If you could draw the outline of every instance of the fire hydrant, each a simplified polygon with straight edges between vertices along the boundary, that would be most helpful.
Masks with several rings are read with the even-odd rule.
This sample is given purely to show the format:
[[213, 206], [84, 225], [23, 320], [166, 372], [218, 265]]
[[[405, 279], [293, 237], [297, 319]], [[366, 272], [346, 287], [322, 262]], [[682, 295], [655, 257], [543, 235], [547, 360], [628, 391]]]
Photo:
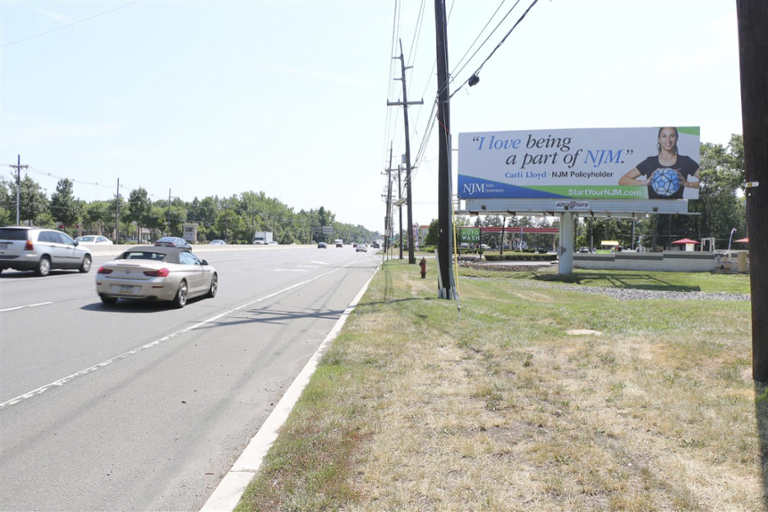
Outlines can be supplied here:
[[421, 278], [424, 279], [425, 279], [426, 275], [426, 258], [423, 257], [419, 263], [419, 264], [421, 268]]

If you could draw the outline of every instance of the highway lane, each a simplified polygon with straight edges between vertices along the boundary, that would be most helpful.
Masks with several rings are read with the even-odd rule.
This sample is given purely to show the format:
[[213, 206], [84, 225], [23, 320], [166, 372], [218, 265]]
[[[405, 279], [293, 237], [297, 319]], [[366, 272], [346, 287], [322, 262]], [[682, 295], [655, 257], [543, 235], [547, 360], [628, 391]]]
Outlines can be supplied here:
[[[94, 274], [70, 274], [44, 278], [0, 276], [0, 355], [0, 509], [193, 510], [200, 507], [295, 376], [380, 261], [370, 253], [354, 253], [351, 248], [320, 250], [303, 246], [279, 250], [202, 253], [219, 271], [222, 285], [216, 299], [195, 300], [182, 310], [170, 310], [164, 304], [119, 302], [117, 307], [105, 307], [95, 294]], [[46, 302], [52, 304], [8, 310], [14, 307]], [[96, 265], [109, 258], [95, 258]]]

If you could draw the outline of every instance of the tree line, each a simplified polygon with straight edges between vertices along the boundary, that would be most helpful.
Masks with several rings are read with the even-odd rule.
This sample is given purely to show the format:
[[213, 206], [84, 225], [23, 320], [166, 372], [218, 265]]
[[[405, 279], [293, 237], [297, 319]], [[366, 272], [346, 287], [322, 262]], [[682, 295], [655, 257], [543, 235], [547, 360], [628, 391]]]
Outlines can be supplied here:
[[[245, 192], [229, 197], [208, 196], [202, 199], [195, 198], [189, 202], [176, 197], [169, 200], [152, 200], [146, 190], [140, 187], [131, 191], [127, 198], [113, 194], [111, 200], [84, 201], [75, 197], [73, 181], [66, 179], [59, 180], [54, 191], [49, 198], [42, 187], [27, 174], [20, 181], [20, 202], [19, 214], [21, 223], [62, 230], [74, 236], [85, 233], [115, 237], [115, 222], [118, 217], [120, 238], [117, 242], [140, 238], [138, 233], [148, 233], [152, 241], [164, 235], [182, 236], [184, 223], [197, 223], [197, 242], [222, 239], [232, 243], [252, 243], [255, 231], [272, 231], [275, 240], [282, 244], [305, 243], [342, 238], [347, 241], [370, 241], [378, 237], [378, 233], [368, 230], [364, 226], [338, 222], [334, 213], [322, 206], [317, 209], [295, 211], [284, 203], [261, 192]], [[2, 178], [0, 180], [0, 225], [15, 225], [17, 188], [16, 181]], [[333, 234], [323, 236], [320, 231], [321, 226], [333, 226]]]

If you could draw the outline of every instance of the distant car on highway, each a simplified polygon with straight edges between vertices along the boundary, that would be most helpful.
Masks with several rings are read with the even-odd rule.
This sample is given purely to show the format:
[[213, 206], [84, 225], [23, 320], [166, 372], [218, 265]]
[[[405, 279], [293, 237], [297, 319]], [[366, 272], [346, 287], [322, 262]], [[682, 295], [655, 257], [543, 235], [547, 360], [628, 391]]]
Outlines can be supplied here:
[[371, 247], [375, 249], [379, 249], [380, 248], [380, 244], [377, 242], [372, 242]]
[[115, 259], [100, 267], [96, 276], [96, 290], [103, 303], [109, 305], [115, 304], [119, 299], [136, 299], [160, 301], [170, 301], [175, 308], [183, 308], [190, 298], [202, 295], [212, 298], [216, 296], [218, 288], [218, 276], [214, 267], [210, 266], [206, 260], [201, 260], [186, 248], [163, 246], [138, 246], [124, 252]]
[[176, 247], [186, 248], [192, 250], [191, 245], [187, 241], [182, 238], [178, 237], [162, 237], [154, 243], [155, 246]]
[[319, 242], [317, 246], [317, 248], [325, 249], [327, 248], [327, 244], [324, 242]]
[[367, 252], [367, 248], [366, 244], [358, 244], [356, 248], [356, 252]]
[[86, 235], [75, 238], [75, 241], [79, 243], [93, 245], [113, 245], [112, 241], [103, 236], [91, 235]]
[[227, 245], [227, 243], [223, 240], [217, 239], [215, 239], [210, 242], [210, 245]]
[[35, 227], [18, 227], [0, 227], [0, 272], [6, 269], [25, 270], [34, 270], [38, 276], [47, 276], [52, 269], [77, 269], [83, 273], [89, 272], [92, 261], [91, 251], [84, 247], [78, 247], [79, 243], [63, 232]]

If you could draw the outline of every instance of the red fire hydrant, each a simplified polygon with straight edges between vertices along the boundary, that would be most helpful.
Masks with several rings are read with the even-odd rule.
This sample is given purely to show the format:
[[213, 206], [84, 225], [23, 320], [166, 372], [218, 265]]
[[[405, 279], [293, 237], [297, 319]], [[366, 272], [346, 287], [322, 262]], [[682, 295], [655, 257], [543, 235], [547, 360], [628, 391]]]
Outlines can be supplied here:
[[423, 257], [419, 263], [419, 264], [421, 268], [421, 278], [424, 279], [425, 279], [426, 275], [426, 259]]

